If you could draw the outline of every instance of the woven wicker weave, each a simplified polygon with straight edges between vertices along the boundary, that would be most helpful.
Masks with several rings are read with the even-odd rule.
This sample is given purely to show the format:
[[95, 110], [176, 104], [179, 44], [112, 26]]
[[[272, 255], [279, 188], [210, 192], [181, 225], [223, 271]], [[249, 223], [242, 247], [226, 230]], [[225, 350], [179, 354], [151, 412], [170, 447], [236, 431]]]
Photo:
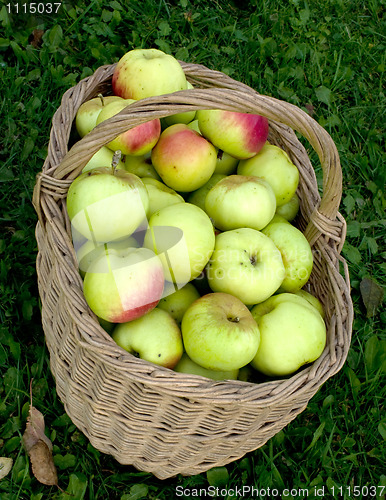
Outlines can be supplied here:
[[[38, 215], [36, 234], [38, 245], [37, 269], [42, 308], [42, 321], [58, 395], [73, 422], [101, 452], [113, 455], [121, 464], [129, 464], [163, 479], [179, 474], [193, 475], [230, 462], [261, 446], [299, 414], [325, 381], [338, 372], [345, 361], [350, 344], [353, 315], [347, 266], [340, 254], [345, 237], [345, 222], [338, 211], [342, 187], [341, 170], [336, 147], [327, 132], [296, 106], [262, 95], [219, 72], [181, 62], [188, 79], [195, 89], [139, 101], [99, 126], [68, 150], [73, 121], [80, 104], [102, 92], [105, 96], [111, 92], [111, 81], [114, 65], [104, 66], [65, 93], [53, 119], [47, 158], [36, 182], [33, 201]], [[100, 326], [84, 299], [65, 203], [69, 185], [96, 151], [126, 129], [151, 119], [189, 110], [213, 108], [262, 114], [270, 120], [270, 141], [286, 150], [300, 171], [299, 195], [302, 209], [299, 224], [312, 246], [315, 263], [309, 283], [311, 292], [321, 300], [326, 311], [328, 342], [322, 356], [314, 363], [287, 379], [256, 384], [238, 381], [212, 381], [202, 377], [177, 373], [134, 357], [117, 346]], [[297, 138], [294, 129], [306, 138], [319, 157], [323, 172], [323, 197], [319, 196], [315, 172], [305, 149]]]

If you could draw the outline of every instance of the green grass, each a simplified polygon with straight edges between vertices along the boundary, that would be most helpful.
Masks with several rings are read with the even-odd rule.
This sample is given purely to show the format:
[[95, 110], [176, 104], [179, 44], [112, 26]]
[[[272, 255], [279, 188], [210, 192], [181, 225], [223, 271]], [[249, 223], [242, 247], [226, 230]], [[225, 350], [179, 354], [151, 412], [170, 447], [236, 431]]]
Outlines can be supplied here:
[[[0, 483], [0, 500], [29, 499], [175, 499], [177, 485], [184, 486], [187, 499], [193, 496], [195, 488], [231, 488], [247, 486], [281, 491], [279, 498], [322, 498], [317, 492], [324, 488], [324, 498], [377, 498], [359, 487], [375, 486], [379, 498], [385, 498], [386, 476], [384, 466], [386, 461], [385, 378], [386, 363], [385, 314], [380, 304], [372, 314], [367, 314], [360, 286], [364, 278], [385, 287], [385, 160], [383, 126], [385, 111], [384, 79], [385, 59], [384, 0], [359, 1], [327, 0], [323, 3], [297, 0], [225, 1], [110, 1], [68, 2], [55, 14], [37, 19], [30, 16], [8, 15], [5, 5], [0, 10], [1, 161], [0, 170], [0, 456], [14, 458], [13, 470]], [[184, 60], [217, 69], [254, 87], [261, 93], [284, 99], [306, 109], [329, 131], [340, 153], [344, 185], [341, 210], [349, 226], [343, 253], [349, 265], [355, 316], [352, 344], [346, 364], [310, 401], [307, 409], [263, 447], [224, 468], [193, 476], [162, 481], [149, 474], [136, 471], [95, 450], [69, 420], [56, 394], [41, 324], [35, 265], [37, 247], [34, 234], [36, 215], [30, 202], [36, 174], [41, 170], [46, 154], [51, 119], [64, 91], [101, 65], [115, 62], [128, 50], [138, 47], [157, 47]], [[74, 494], [70, 497], [54, 487], [44, 486], [33, 477], [27, 455], [21, 443], [29, 405], [29, 384], [33, 378], [34, 405], [45, 415], [47, 435], [52, 439], [61, 488]], [[284, 489], [308, 489], [302, 496], [281, 496]], [[250, 498], [270, 498], [256, 493]], [[223, 493], [218, 498], [238, 498]], [[37, 26], [43, 31], [33, 33]]]

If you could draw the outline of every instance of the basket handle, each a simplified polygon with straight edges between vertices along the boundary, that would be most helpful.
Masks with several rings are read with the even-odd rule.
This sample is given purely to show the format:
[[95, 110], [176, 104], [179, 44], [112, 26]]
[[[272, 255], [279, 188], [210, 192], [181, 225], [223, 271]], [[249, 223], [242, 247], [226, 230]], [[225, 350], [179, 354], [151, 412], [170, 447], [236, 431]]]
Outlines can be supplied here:
[[[200, 65], [183, 64], [187, 78], [208, 87], [180, 91], [169, 94], [142, 99], [130, 105], [114, 116], [100, 124], [73, 146], [64, 157], [61, 162], [50, 174], [56, 179], [68, 182], [76, 177], [90, 158], [101, 148], [121, 133], [133, 127], [149, 120], [187, 111], [203, 109], [219, 109], [260, 114], [271, 120], [285, 125], [298, 132], [309, 141], [319, 158], [323, 172], [323, 194], [319, 206], [316, 207], [304, 232], [311, 244], [320, 236], [323, 222], [336, 221], [342, 193], [342, 175], [338, 152], [331, 137], [324, 128], [305, 112], [296, 106], [272, 97], [261, 95], [249, 87], [228, 77], [222, 73], [210, 70]], [[211, 87], [214, 81], [216, 88]]]

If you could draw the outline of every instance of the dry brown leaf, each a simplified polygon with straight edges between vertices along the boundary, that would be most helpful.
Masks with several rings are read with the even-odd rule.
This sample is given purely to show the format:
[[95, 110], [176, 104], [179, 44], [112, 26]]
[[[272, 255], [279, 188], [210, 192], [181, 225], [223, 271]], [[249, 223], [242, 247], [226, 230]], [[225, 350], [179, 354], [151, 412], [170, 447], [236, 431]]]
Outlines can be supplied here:
[[360, 290], [363, 302], [366, 308], [368, 318], [375, 316], [377, 310], [381, 305], [383, 301], [384, 295], [384, 291], [382, 287], [372, 279], [366, 277], [361, 280], [360, 286]]
[[44, 35], [44, 31], [40, 29], [34, 29], [30, 38], [30, 43], [34, 48], [38, 48], [41, 45], [43, 36]]
[[52, 452], [44, 441], [38, 439], [38, 442], [32, 446], [32, 448], [28, 451], [30, 459], [33, 473], [36, 479], [41, 483], [47, 485], [58, 485], [58, 481], [57, 470], [55, 466], [53, 461]]
[[11, 470], [12, 468], [13, 462], [12, 458], [2, 457], [0, 457], [0, 480], [4, 478]]
[[315, 110], [314, 106], [310, 103], [306, 103], [308, 104], [305, 104], [305, 107], [308, 113], [311, 117], [315, 114]]
[[44, 418], [40, 411], [31, 405], [30, 407], [29, 414], [27, 421], [26, 430], [23, 436], [23, 439], [27, 452], [39, 441], [43, 441], [47, 446], [50, 451], [52, 451], [52, 444], [48, 437], [44, 433], [45, 427]]
[[23, 435], [23, 441], [31, 462], [32, 472], [38, 481], [46, 485], [58, 485], [57, 471], [53, 460], [52, 451], [53, 446], [51, 442], [44, 432], [45, 426], [44, 417], [41, 412], [32, 405], [32, 380], [30, 389], [31, 395], [31, 400], [28, 418], [27, 419], [26, 429]]

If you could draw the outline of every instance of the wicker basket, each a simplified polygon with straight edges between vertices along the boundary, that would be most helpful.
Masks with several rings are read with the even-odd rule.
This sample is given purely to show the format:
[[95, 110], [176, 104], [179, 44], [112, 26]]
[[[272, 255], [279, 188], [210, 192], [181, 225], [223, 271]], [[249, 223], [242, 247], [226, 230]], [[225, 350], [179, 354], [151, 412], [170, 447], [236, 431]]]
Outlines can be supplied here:
[[[307, 114], [295, 106], [258, 93], [221, 73], [202, 66], [180, 62], [194, 89], [139, 101], [99, 126], [68, 150], [74, 118], [80, 104], [102, 92], [105, 96], [111, 92], [111, 78], [115, 65], [104, 66], [65, 93], [53, 119], [47, 158], [36, 182], [33, 200], [38, 216], [36, 235], [38, 246], [37, 268], [39, 289], [42, 305], [42, 322], [58, 395], [72, 421], [88, 438], [93, 446], [124, 464], [129, 464], [163, 479], [178, 475], [193, 475], [230, 462], [261, 446], [305, 409], [308, 402], [326, 380], [338, 372], [345, 361], [350, 344], [353, 315], [347, 266], [340, 254], [345, 237], [345, 222], [338, 211], [341, 195], [341, 170], [336, 148], [330, 136]], [[69, 185], [96, 151], [126, 129], [151, 119], [189, 110], [206, 108], [258, 113], [270, 120], [270, 141], [285, 149], [299, 169], [301, 178], [298, 190], [301, 206], [298, 226], [305, 234], [313, 248], [314, 266], [309, 283], [310, 289], [322, 302], [326, 311], [328, 338], [326, 349], [318, 360], [289, 378], [257, 384], [239, 381], [212, 381], [203, 377], [178, 373], [137, 358], [118, 347], [100, 326], [84, 299], [66, 208], [66, 195]], [[323, 198], [319, 194], [315, 173], [305, 149], [297, 138], [294, 129], [307, 139], [319, 157], [323, 172]]]

